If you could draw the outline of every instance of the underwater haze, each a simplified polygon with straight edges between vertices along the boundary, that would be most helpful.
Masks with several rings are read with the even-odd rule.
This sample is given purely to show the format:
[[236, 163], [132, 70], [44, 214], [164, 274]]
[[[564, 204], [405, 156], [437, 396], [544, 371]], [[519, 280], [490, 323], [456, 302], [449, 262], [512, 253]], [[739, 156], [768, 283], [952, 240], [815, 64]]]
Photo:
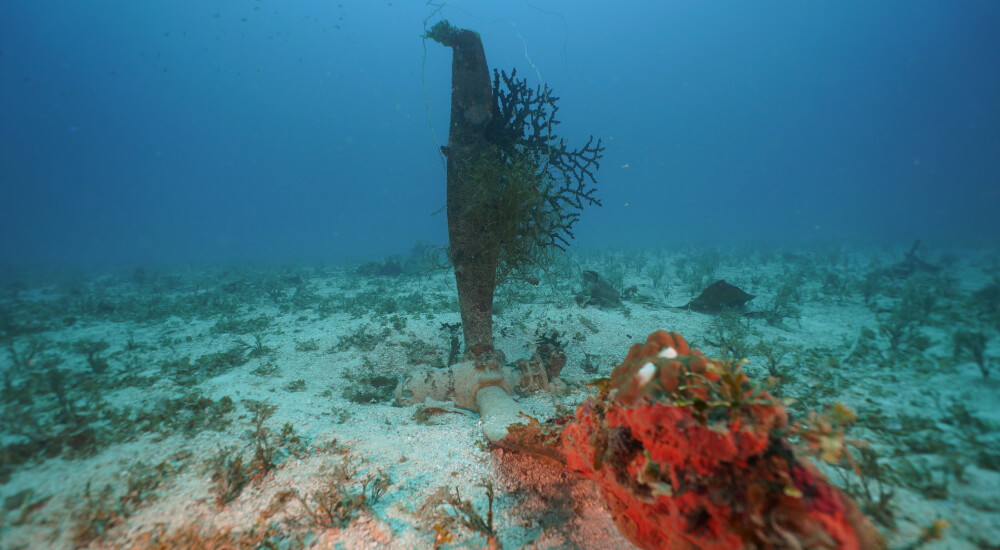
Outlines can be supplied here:
[[1000, 1], [380, 0], [0, 0], [0, 549], [382, 550], [756, 548], [999, 550], [1000, 530]]
[[825, 239], [901, 242], [995, 243], [1000, 230], [1000, 77], [998, 67], [1000, 4], [988, 1], [780, 2], [571, 2], [273, 1], [75, 2], [36, 0], [0, 6], [0, 263], [118, 263], [210, 259], [373, 258], [408, 251], [417, 240], [446, 244], [444, 174], [439, 145], [447, 141], [451, 51], [421, 37], [428, 25], [442, 18], [482, 34], [489, 64], [551, 86], [560, 98], [560, 133], [576, 146], [594, 134], [607, 148], [597, 179], [603, 207], [586, 210], [576, 231], [580, 247]]

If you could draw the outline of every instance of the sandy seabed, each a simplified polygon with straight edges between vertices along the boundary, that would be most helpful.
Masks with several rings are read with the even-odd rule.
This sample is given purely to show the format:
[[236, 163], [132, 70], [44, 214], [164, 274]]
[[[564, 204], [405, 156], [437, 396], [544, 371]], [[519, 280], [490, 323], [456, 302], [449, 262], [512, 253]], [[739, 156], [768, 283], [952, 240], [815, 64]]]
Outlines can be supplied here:
[[[0, 308], [0, 370], [3, 374], [0, 548], [256, 547], [293, 548], [485, 548], [486, 537], [464, 525], [454, 502], [465, 502], [480, 519], [488, 517], [487, 481], [493, 486], [493, 530], [504, 548], [630, 548], [603, 507], [597, 488], [555, 464], [485, 445], [478, 415], [439, 403], [424, 417], [414, 415], [422, 406], [395, 406], [394, 383], [411, 372], [442, 367], [449, 357], [454, 324], [460, 322], [451, 272], [423, 270], [402, 258], [405, 273], [391, 276], [361, 275], [356, 264], [172, 266], [80, 271], [28, 268], [5, 270]], [[1000, 258], [996, 249], [929, 249], [920, 257], [936, 269], [897, 270], [908, 246], [823, 246], [577, 252], [532, 285], [514, 282], [497, 293], [496, 342], [510, 360], [529, 357], [540, 337], [556, 338], [568, 357], [561, 391], [517, 396], [526, 414], [542, 419], [565, 413], [594, 392], [586, 383], [609, 373], [633, 344], [660, 328], [679, 332], [710, 357], [738, 353], [750, 359], [744, 371], [787, 401], [794, 416], [841, 402], [860, 416], [847, 437], [865, 442], [873, 458], [861, 479], [845, 465], [824, 466], [829, 477], [868, 509], [894, 549], [913, 544], [936, 519], [949, 522], [942, 538], [921, 546], [930, 549], [1000, 548], [1000, 281]], [[747, 308], [770, 316], [719, 316], [678, 309], [712, 281], [723, 279], [756, 296]], [[627, 296], [618, 307], [580, 306], [581, 271], [595, 271]], [[262, 440], [275, 466], [264, 473], [251, 467]], [[982, 368], [966, 344], [971, 333], [985, 339]], [[226, 474], [246, 485], [226, 489]]]

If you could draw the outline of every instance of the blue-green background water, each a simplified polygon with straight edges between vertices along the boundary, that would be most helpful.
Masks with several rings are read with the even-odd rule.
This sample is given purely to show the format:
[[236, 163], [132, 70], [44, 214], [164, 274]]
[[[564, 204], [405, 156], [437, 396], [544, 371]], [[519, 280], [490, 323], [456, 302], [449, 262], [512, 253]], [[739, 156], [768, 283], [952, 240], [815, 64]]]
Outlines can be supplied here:
[[441, 7], [419, 1], [127, 1], [5, 0], [0, 9], [0, 263], [160, 262], [194, 259], [358, 258], [405, 252], [417, 240], [445, 242], [444, 171], [437, 144], [447, 139], [451, 51], [421, 39], [425, 21], [448, 20], [481, 32], [490, 64], [550, 84], [560, 97], [561, 133], [576, 145], [594, 133], [608, 147], [598, 179], [603, 208], [586, 211], [576, 233], [582, 246], [816, 239], [996, 243], [1000, 226], [1000, 76], [998, 70], [1000, 4], [990, 1], [775, 2], [575, 1], [449, 2]]

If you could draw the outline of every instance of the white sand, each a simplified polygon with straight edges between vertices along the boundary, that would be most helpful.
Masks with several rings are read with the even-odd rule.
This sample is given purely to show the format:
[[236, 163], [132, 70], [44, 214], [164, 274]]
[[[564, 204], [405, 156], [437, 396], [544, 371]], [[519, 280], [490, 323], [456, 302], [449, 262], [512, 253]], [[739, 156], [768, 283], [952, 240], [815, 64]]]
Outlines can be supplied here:
[[[429, 314], [333, 314], [323, 320], [311, 310], [283, 311], [265, 296], [242, 310], [245, 317], [269, 316], [272, 320], [262, 339], [272, 352], [200, 384], [197, 389], [214, 400], [229, 395], [237, 404], [234, 423], [224, 432], [204, 431], [189, 440], [175, 434], [161, 441], [151, 435], [107, 448], [89, 459], [33, 461], [18, 467], [8, 483], [0, 486], [0, 501], [30, 487], [33, 502], [52, 497], [20, 523], [24, 508], [5, 511], [0, 523], [0, 548], [70, 548], [74, 513], [86, 504], [81, 496], [88, 481], [94, 489], [110, 483], [120, 495], [130, 467], [138, 461], [154, 465], [182, 451], [180, 471], [171, 474], [130, 517], [92, 544], [96, 547], [126, 547], [161, 523], [169, 530], [193, 523], [212, 529], [250, 530], [280, 492], [294, 490], [306, 496], [320, 487], [323, 470], [344, 457], [324, 446], [334, 440], [346, 449], [364, 472], [385, 471], [393, 482], [379, 502], [346, 527], [317, 531], [310, 543], [316, 548], [432, 548], [435, 533], [421, 516], [420, 507], [440, 486], [454, 487], [485, 515], [484, 479], [492, 480], [496, 489], [496, 529], [505, 548], [627, 548], [631, 545], [618, 534], [593, 485], [529, 456], [485, 448], [477, 415], [443, 414], [426, 426], [410, 420], [417, 407], [350, 403], [340, 392], [357, 377], [366, 357], [375, 372], [395, 377], [424, 366], [410, 365], [401, 342], [426, 341], [447, 358], [448, 339], [440, 324], [459, 322], [459, 315], [436, 306]], [[942, 540], [929, 542], [924, 549], [974, 549], [980, 541], [1000, 541], [1000, 473], [976, 466], [966, 427], [945, 422], [954, 399], [989, 425], [981, 440], [995, 442], [1000, 421], [1000, 371], [985, 381], [972, 362], [950, 366], [952, 323], [940, 313], [924, 331], [933, 344], [921, 354], [936, 366], [924, 372], [906, 361], [889, 364], [809, 364], [796, 362], [804, 349], [816, 349], [821, 356], [843, 357], [864, 327], [876, 328], [879, 318], [854, 292], [842, 298], [822, 293], [822, 280], [806, 279], [800, 317], [772, 327], [758, 319], [750, 322], [751, 342], [782, 343], [792, 350], [782, 363], [795, 376], [782, 388], [786, 397], [807, 397], [823, 388], [819, 403], [843, 402], [856, 410], [879, 409], [890, 424], [900, 424], [899, 414], [928, 417], [965, 467], [962, 479], [947, 479], [947, 498], [933, 500], [894, 482], [897, 530], [885, 532], [894, 548], [914, 542], [924, 526], [941, 517], [951, 524]], [[528, 356], [538, 327], [563, 332], [569, 361], [561, 376], [572, 388], [566, 395], [537, 394], [518, 398], [526, 413], [542, 418], [587, 396], [583, 382], [607, 374], [633, 344], [658, 328], [678, 331], [711, 357], [719, 352], [710, 345], [715, 317], [665, 308], [692, 298], [670, 267], [660, 288], [651, 288], [646, 270], [626, 269], [624, 284], [653, 297], [656, 306], [626, 303], [627, 311], [577, 307], [571, 294], [580, 286], [576, 279], [554, 278], [537, 287], [514, 287], [524, 302], [500, 304], [495, 330], [498, 344], [510, 360]], [[158, 376], [160, 361], [227, 350], [239, 336], [212, 333], [218, 318], [141, 323], [81, 320], [77, 325], [41, 335], [51, 341], [105, 340], [112, 368]], [[220, 508], [214, 501], [206, 463], [222, 446], [243, 445], [250, 420], [242, 399], [268, 400], [278, 410], [266, 425], [275, 432], [287, 421], [318, 450], [301, 459], [290, 456], [271, 474], [246, 488], [236, 500]], [[364, 279], [347, 270], [329, 268], [310, 273], [306, 283], [321, 297], [371, 290], [400, 298], [417, 291], [432, 301], [454, 299], [453, 281], [445, 271], [419, 277]], [[759, 295], [750, 305], [763, 307], [789, 261], [723, 252], [716, 276]], [[985, 286], [996, 275], [997, 261], [993, 253], [964, 253], [948, 273], [957, 280], [957, 292], [967, 294]], [[885, 253], [845, 255], [835, 260], [814, 256], [813, 263], [857, 282], [873, 259], [884, 266], [901, 258], [898, 248]], [[184, 390], [167, 378], [148, 388], [108, 388], [105, 397], [120, 406], [144, 407]], [[611, 263], [677, 262], [682, 252], [589, 254], [577, 259], [582, 267], [605, 273]], [[937, 454], [919, 456], [881, 440], [879, 433], [861, 428], [850, 436], [871, 441], [887, 465], [898, 468], [903, 458], [940, 465], [949, 457]], [[377, 334], [384, 321], [392, 334], [372, 351], [332, 351], [341, 338], [366, 325]], [[450, 547], [484, 547], [486, 539], [457, 528]], [[118, 276], [87, 284], [115, 295], [132, 288]], [[762, 358], [751, 354], [747, 372], [762, 384], [767, 375]], [[298, 503], [288, 502], [271, 519], [281, 522], [302, 514]], [[63, 349], [64, 368], [87, 370], [82, 357]], [[59, 290], [22, 292], [21, 299], [55, 299]], [[1000, 355], [997, 327], [990, 327], [990, 356]], [[602, 368], [596, 375], [582, 372], [586, 353]], [[276, 376], [260, 376], [252, 371], [269, 364], [278, 366]], [[133, 352], [122, 351], [130, 336], [147, 347]], [[387, 319], [395, 315], [406, 318], [406, 327], [397, 331]], [[297, 342], [318, 342], [318, 351], [296, 351]], [[304, 379], [306, 391], [287, 391], [286, 384]], [[888, 309], [895, 298], [879, 298]], [[581, 317], [597, 329], [596, 334], [581, 322]], [[167, 337], [180, 341], [164, 346]]]

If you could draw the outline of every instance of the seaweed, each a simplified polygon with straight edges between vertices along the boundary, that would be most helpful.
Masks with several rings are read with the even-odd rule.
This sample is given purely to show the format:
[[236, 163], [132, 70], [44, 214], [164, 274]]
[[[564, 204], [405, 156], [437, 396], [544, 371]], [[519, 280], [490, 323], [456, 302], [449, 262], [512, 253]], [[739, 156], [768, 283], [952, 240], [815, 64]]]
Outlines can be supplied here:
[[975, 457], [976, 465], [981, 468], [995, 472], [1000, 472], [1000, 444], [994, 442], [991, 444], [984, 444], [976, 445]]
[[665, 261], [660, 260], [658, 261], [653, 261], [646, 266], [647, 273], [650, 279], [651, 285], [658, 288], [667, 271], [667, 265]]
[[618, 261], [611, 261], [604, 267], [604, 277], [615, 289], [624, 289], [625, 287], [626, 266], [624, 262]]
[[849, 278], [845, 276], [836, 268], [827, 267], [822, 274], [820, 291], [824, 296], [831, 297], [835, 303], [843, 303], [850, 293], [849, 290], [850, 285]]
[[771, 299], [760, 311], [754, 312], [754, 316], [763, 318], [768, 325], [775, 326], [781, 325], [786, 318], [797, 318], [800, 314], [800, 309], [796, 303], [800, 298], [799, 286], [792, 283], [785, 283], [780, 286]]
[[120, 506], [115, 497], [113, 487], [109, 484], [105, 485], [96, 495], [91, 491], [91, 484], [88, 480], [83, 496], [83, 506], [73, 514], [75, 523], [72, 529], [72, 540], [79, 546], [86, 546], [103, 535], [110, 529], [124, 522], [127, 517], [127, 511]]
[[211, 330], [213, 333], [222, 334], [252, 334], [256, 333], [261, 334], [265, 331], [272, 325], [273, 321], [268, 315], [261, 315], [251, 318], [237, 317], [228, 314], [217, 321]]
[[461, 323], [442, 323], [440, 329], [447, 331], [449, 342], [449, 352], [447, 361], [445, 366], [450, 367], [459, 361], [461, 350]]
[[363, 357], [363, 365], [356, 367], [349, 377], [351, 384], [345, 387], [342, 392], [344, 398], [354, 403], [363, 404], [386, 403], [394, 399], [395, 389], [398, 382], [397, 377], [384, 375], [376, 371], [375, 364], [367, 357]]
[[253, 428], [245, 433], [253, 452], [253, 459], [249, 466], [254, 478], [263, 477], [275, 468], [279, 459], [276, 447], [276, 442], [271, 440], [271, 432], [264, 424], [276, 411], [278, 407], [265, 401], [249, 400], [244, 400], [243, 404], [252, 415]]
[[211, 459], [209, 468], [212, 482], [211, 490], [214, 495], [215, 501], [220, 506], [228, 503], [236, 499], [250, 480], [247, 468], [244, 464], [244, 455], [235, 448], [237, 447], [220, 447], [215, 456]]
[[558, 377], [567, 362], [567, 357], [565, 351], [566, 343], [559, 338], [562, 336], [556, 329], [546, 330], [540, 327], [535, 332], [536, 337], [535, 342], [536, 345], [535, 352], [540, 359], [545, 368], [548, 380], [551, 381]]
[[225, 351], [210, 353], [199, 357], [193, 364], [189, 356], [161, 363], [160, 368], [161, 373], [168, 377], [180, 386], [190, 387], [210, 378], [221, 375], [230, 370], [246, 363], [248, 359], [245, 353], [246, 347], [238, 346]]
[[860, 329], [858, 336], [850, 347], [843, 355], [840, 359], [841, 362], [861, 362], [865, 364], [877, 364], [885, 360], [879, 347], [877, 335], [873, 329], [866, 327]]
[[59, 406], [60, 414], [59, 419], [64, 422], [74, 424], [80, 424], [82, 420], [78, 415], [74, 404], [74, 400], [69, 395], [70, 388], [69, 371], [58, 368], [59, 361], [55, 359], [47, 361], [44, 367], [44, 377], [49, 389], [55, 397]]
[[220, 431], [229, 426], [232, 421], [230, 414], [236, 409], [231, 397], [224, 396], [216, 401], [195, 391], [187, 391], [178, 397], [161, 399], [151, 408], [138, 411], [130, 419], [128, 411], [113, 413], [118, 419], [113, 423], [116, 432], [122, 435], [146, 432], [157, 432], [164, 436], [178, 432], [186, 436], [191, 436], [205, 429]]
[[361, 484], [362, 494], [365, 495], [366, 502], [370, 505], [376, 505], [392, 485], [392, 479], [390, 474], [380, 469], [363, 477]]
[[274, 363], [269, 361], [259, 365], [251, 370], [250, 373], [256, 376], [265, 377], [275, 377], [280, 375], [280, 368]]
[[310, 544], [310, 534], [288, 533], [279, 523], [262, 521], [246, 532], [237, 532], [232, 528], [215, 529], [198, 523], [187, 524], [168, 532], [168, 526], [162, 523], [154, 526], [152, 530], [139, 535], [131, 548], [138, 550], [173, 550], [178, 548], [208, 550], [304, 548]]
[[347, 526], [361, 512], [376, 504], [392, 484], [391, 477], [383, 471], [379, 470], [361, 475], [361, 463], [350, 456], [344, 456], [341, 461], [328, 468], [324, 473], [321, 488], [304, 497], [296, 491], [293, 495], [299, 503], [304, 513], [303, 518], [309, 526], [323, 529]]
[[484, 489], [487, 502], [485, 517], [475, 506], [472, 501], [463, 498], [457, 488], [440, 487], [420, 508], [420, 513], [428, 522], [432, 522], [435, 533], [435, 547], [439, 546], [438, 542], [449, 542], [455, 537], [451, 534], [456, 527], [461, 527], [473, 534], [483, 536], [486, 540], [489, 548], [501, 548], [494, 520], [494, 506], [495, 494], [492, 480], [484, 479], [477, 485]]
[[713, 318], [710, 326], [712, 333], [711, 339], [705, 338], [708, 343], [718, 348], [723, 358], [738, 360], [748, 357], [751, 349], [749, 341], [750, 333], [748, 327], [744, 325], [743, 317], [739, 311], [731, 309], [723, 309], [717, 316]]
[[402, 348], [406, 351], [406, 356], [408, 364], [413, 365], [427, 365], [436, 368], [443, 368], [445, 365], [445, 361], [442, 357], [440, 350], [433, 345], [416, 337], [409, 340], [404, 340], [399, 343]]
[[72, 513], [74, 523], [71, 529], [71, 539], [81, 547], [101, 538], [112, 528], [123, 523], [147, 503], [157, 497], [156, 491], [166, 479], [185, 467], [183, 461], [191, 456], [187, 453], [180, 453], [154, 466], [150, 466], [140, 461], [132, 465], [128, 470], [124, 491], [120, 493], [110, 484], [106, 484], [98, 493], [93, 492], [91, 482], [87, 481], [82, 498], [83, 504]]
[[874, 305], [875, 297], [884, 293], [885, 289], [886, 277], [884, 271], [877, 269], [872, 269], [866, 273], [858, 285], [858, 289], [862, 295], [863, 301], [866, 306], [870, 306]]
[[720, 264], [720, 254], [714, 250], [700, 251], [692, 257], [682, 256], [675, 263], [675, 275], [685, 286], [690, 293], [703, 289], [705, 284], [714, 278]]
[[[90, 377], [70, 377], [68, 371], [58, 368], [58, 363], [52, 363], [19, 387], [19, 394], [32, 398], [33, 393], [47, 389], [53, 392], [54, 399], [31, 399], [26, 403], [10, 401], [4, 412], [5, 430], [14, 437], [0, 448], [0, 461], [4, 466], [0, 472], [0, 478], [8, 476], [15, 466], [34, 460], [61, 456], [67, 459], [91, 456], [108, 445], [133, 439], [138, 435], [154, 432], [164, 436], [173, 433], [192, 434], [204, 429], [223, 429], [231, 421], [227, 415], [234, 409], [231, 398], [223, 397], [216, 401], [191, 390], [175, 398], [162, 398], [148, 408], [135, 410], [111, 407], [102, 398], [103, 389], [99, 386], [88, 388]], [[81, 389], [94, 392], [85, 399], [80, 396]], [[15, 404], [22, 411], [18, 414], [11, 410]], [[11, 422], [15, 413], [18, 419], [16, 423]]]
[[247, 441], [246, 447], [250, 449], [252, 457], [247, 461], [242, 452], [232, 447], [220, 448], [210, 465], [213, 484], [212, 490], [218, 505], [226, 504], [238, 497], [247, 485], [264, 477], [274, 470], [281, 461], [290, 456], [301, 457], [307, 455], [308, 450], [306, 441], [295, 433], [294, 427], [289, 423], [284, 424], [280, 432], [276, 434], [264, 424], [276, 413], [277, 407], [266, 402], [246, 399], [243, 403], [252, 416], [252, 428], [246, 431], [244, 437]]
[[248, 351], [248, 357], [262, 357], [272, 352], [273, 350], [263, 344], [263, 334], [260, 332], [255, 332], [250, 334], [254, 340], [248, 341], [242, 340], [237, 340], [236, 344], [244, 351]]
[[10, 525], [23, 525], [29, 522], [33, 514], [44, 507], [52, 499], [54, 495], [49, 495], [36, 498], [36, 491], [31, 488], [27, 488], [4, 498], [3, 509], [3, 516], [0, 516], [0, 529], [4, 529], [4, 523], [7, 517], [14, 516], [10, 521]]
[[468, 415], [465, 411], [456, 407], [432, 405], [419, 406], [410, 418], [416, 423], [424, 425], [433, 425], [432, 419], [437, 416], [447, 414]]
[[992, 281], [972, 294], [969, 300], [971, 303], [969, 304], [975, 311], [980, 320], [987, 323], [992, 323], [996, 328], [1000, 328], [1000, 279], [995, 275]]
[[35, 364], [36, 358], [41, 357], [43, 353], [49, 346], [49, 342], [42, 338], [28, 338], [24, 346], [18, 346], [16, 341], [11, 341], [8, 345], [8, 351], [12, 364], [13, 368], [7, 371], [11, 374], [25, 374], [29, 369], [31, 365]]
[[402, 275], [404, 271], [402, 266], [397, 258], [388, 258], [380, 262], [371, 261], [364, 263], [357, 267], [355, 272], [360, 275], [368, 277], [396, 277]]
[[108, 359], [98, 355], [110, 347], [109, 342], [99, 341], [97, 342], [93, 341], [83, 340], [75, 343], [74, 348], [77, 352], [85, 355], [88, 366], [89, 366], [95, 375], [102, 375], [108, 370], [109, 366]]
[[926, 321], [929, 313], [916, 304], [903, 299], [890, 314], [880, 320], [878, 328], [879, 333], [884, 336], [890, 352], [896, 355], [906, 353], [910, 348], [921, 352], [930, 345], [929, 339], [921, 332], [920, 328]]
[[862, 510], [867, 515], [885, 527], [895, 530], [896, 524], [896, 515], [895, 492], [890, 485], [891, 471], [880, 464], [878, 454], [869, 445], [858, 445], [856, 448], [860, 457], [856, 463], [856, 468], [850, 467], [842, 467], [835, 470], [840, 474], [844, 491], [857, 501]]
[[926, 458], [918, 458], [900, 457], [896, 470], [900, 482], [905, 486], [916, 491], [929, 500], [940, 500], [947, 499], [949, 495], [949, 477], [953, 474], [950, 469], [942, 465], [932, 465]]
[[[945, 530], [950, 527], [949, 522], [943, 519], [937, 519], [925, 527], [921, 527], [921, 534], [916, 541], [902, 548], [902, 550], [916, 550], [928, 543], [932, 541], [939, 540], [943, 538]], [[984, 550], [988, 550], [993, 547], [985, 545], [979, 545]]]
[[979, 331], [958, 330], [953, 334], [952, 338], [954, 346], [953, 351], [953, 356], [955, 360], [973, 362], [977, 365], [984, 379], [988, 378], [991, 369], [992, 359], [986, 356], [985, 351], [987, 346], [988, 338], [983, 332]]
[[385, 327], [381, 331], [373, 329], [369, 324], [364, 324], [356, 327], [355, 330], [339, 338], [333, 349], [335, 351], [343, 352], [354, 348], [363, 352], [371, 352], [391, 335], [391, 331]]
[[791, 381], [793, 374], [791, 369], [786, 365], [781, 364], [784, 358], [790, 353], [791, 348], [780, 341], [771, 343], [765, 343], [763, 339], [759, 339], [757, 344], [751, 350], [756, 354], [762, 356], [765, 360], [765, 365], [769, 378], [770, 387], [769, 391], [773, 394], [780, 397], [783, 384], [787, 382]]
[[263, 290], [267, 296], [271, 298], [276, 305], [280, 304], [284, 296], [284, 290], [280, 282], [274, 279], [271, 279], [266, 282]]
[[295, 345], [295, 350], [299, 352], [313, 352], [319, 350], [319, 344], [317, 339], [308, 339], [306, 340], [296, 340]]

